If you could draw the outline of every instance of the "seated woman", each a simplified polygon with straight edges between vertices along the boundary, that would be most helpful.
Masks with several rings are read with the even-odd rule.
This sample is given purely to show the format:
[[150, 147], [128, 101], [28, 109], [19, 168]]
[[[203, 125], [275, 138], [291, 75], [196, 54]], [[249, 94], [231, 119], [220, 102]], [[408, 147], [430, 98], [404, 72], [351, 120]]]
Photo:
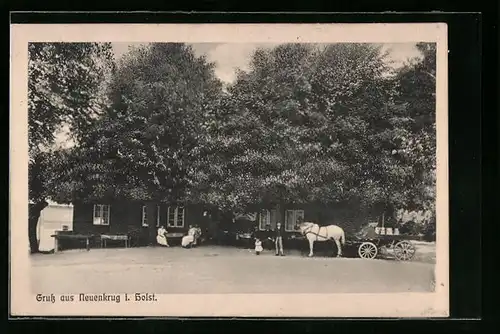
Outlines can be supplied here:
[[198, 238], [201, 236], [201, 229], [197, 227], [190, 226], [187, 235], [182, 238], [181, 246], [185, 248], [195, 246], [197, 245]]
[[165, 226], [160, 226], [157, 231], [157, 236], [156, 238], [157, 242], [159, 245], [169, 247], [166, 236], [167, 232], [167, 230], [163, 227]]
[[202, 233], [201, 228], [197, 225], [195, 225], [193, 233], [194, 238], [193, 245], [198, 245], [198, 242], [199, 244]]

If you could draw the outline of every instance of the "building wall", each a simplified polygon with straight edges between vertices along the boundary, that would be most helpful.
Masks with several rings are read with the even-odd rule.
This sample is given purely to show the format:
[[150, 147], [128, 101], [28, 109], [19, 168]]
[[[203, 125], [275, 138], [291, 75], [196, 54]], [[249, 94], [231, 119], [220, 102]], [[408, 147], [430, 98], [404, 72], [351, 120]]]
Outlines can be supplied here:
[[115, 213], [116, 209], [113, 205], [111, 208], [110, 215], [110, 225], [93, 225], [93, 204], [87, 203], [75, 203], [74, 207], [73, 232], [81, 234], [94, 234], [109, 233], [114, 220], [115, 220], [113, 216]]
[[[314, 222], [322, 226], [334, 224], [339, 226], [348, 232], [354, 232], [360, 229], [361, 226], [377, 218], [370, 213], [361, 211], [353, 205], [343, 204], [337, 204], [327, 205], [316, 203], [309, 203], [305, 204], [285, 204], [280, 209], [281, 224], [285, 224], [285, 218], [286, 210], [304, 210], [304, 220]], [[277, 208], [273, 206], [256, 205], [249, 208], [249, 212], [259, 212], [263, 209], [271, 210]], [[256, 224], [259, 224], [259, 217], [257, 216]], [[273, 223], [271, 228], [275, 227]]]
[[41, 211], [37, 227], [37, 238], [39, 242], [39, 251], [46, 252], [53, 250], [54, 246], [54, 240], [51, 236], [57, 231], [61, 231], [66, 228], [71, 231], [73, 227], [73, 207], [69, 205], [50, 204]]
[[[142, 209], [145, 204], [140, 202], [131, 202], [99, 203], [95, 204], [110, 204], [110, 220], [109, 225], [93, 225], [93, 215], [94, 203], [76, 203], [74, 207], [74, 229], [75, 233], [90, 234], [101, 234], [108, 233], [115, 234], [128, 233], [132, 231], [139, 232], [148, 235], [148, 226], [142, 226]], [[159, 204], [160, 216], [159, 226], [163, 226], [170, 232], [185, 232], [189, 225], [199, 224], [203, 228], [205, 220], [203, 216], [203, 206], [191, 205], [185, 207], [184, 220], [184, 226], [180, 227], [171, 227], [167, 226], [168, 212], [168, 204]]]
[[[73, 213], [73, 229], [75, 233], [90, 234], [98, 234], [109, 233], [114, 234], [137, 233], [147, 237], [149, 232], [148, 227], [142, 227], [142, 207], [146, 204], [139, 202], [116, 202], [110, 204], [110, 225], [93, 225], [93, 204], [87, 203], [75, 203]], [[314, 203], [306, 204], [287, 204], [282, 206], [280, 211], [281, 223], [285, 223], [286, 210], [304, 210], [305, 221], [312, 221], [323, 226], [332, 224], [340, 226], [347, 232], [354, 232], [359, 230], [361, 226], [375, 219], [368, 213], [362, 212], [354, 206], [342, 204], [332, 205], [325, 205]], [[203, 205], [185, 205], [184, 227], [171, 227], [167, 225], [168, 204], [160, 204], [160, 226], [164, 226], [169, 232], [181, 232], [185, 233], [190, 225], [199, 225], [203, 231], [208, 229], [215, 230], [221, 228], [218, 226], [211, 226], [211, 219], [203, 214], [206, 209]], [[259, 213], [263, 209], [275, 209], [275, 206], [254, 205], [246, 211]], [[259, 220], [259, 215], [254, 223], [258, 228]], [[216, 221], [215, 225], [219, 225], [220, 221]], [[270, 227], [275, 228], [274, 224]]]

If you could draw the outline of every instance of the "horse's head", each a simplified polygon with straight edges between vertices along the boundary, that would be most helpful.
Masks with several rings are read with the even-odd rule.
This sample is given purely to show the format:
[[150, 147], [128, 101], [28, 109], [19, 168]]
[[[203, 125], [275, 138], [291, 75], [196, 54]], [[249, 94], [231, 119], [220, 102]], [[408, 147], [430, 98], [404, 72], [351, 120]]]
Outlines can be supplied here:
[[315, 223], [309, 222], [304, 222], [298, 221], [296, 225], [296, 228], [302, 233], [307, 230], [311, 228], [314, 224]]

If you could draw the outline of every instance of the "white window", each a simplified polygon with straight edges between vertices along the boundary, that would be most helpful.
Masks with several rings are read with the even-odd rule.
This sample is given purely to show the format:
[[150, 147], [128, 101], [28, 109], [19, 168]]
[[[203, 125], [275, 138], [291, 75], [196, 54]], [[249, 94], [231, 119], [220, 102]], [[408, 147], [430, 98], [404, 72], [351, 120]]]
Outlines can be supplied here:
[[285, 230], [288, 231], [296, 231], [297, 229], [297, 223], [299, 219], [302, 221], [304, 220], [304, 211], [302, 210], [286, 210], [285, 217]]
[[272, 229], [276, 228], [277, 216], [277, 210], [273, 209], [272, 210], [264, 209], [260, 211], [259, 218], [259, 229], [261, 230], [265, 230], [268, 225]]
[[[143, 206], [142, 209], [142, 226], [144, 227], [148, 227], [147, 218], [147, 210], [146, 206]], [[157, 212], [156, 227], [159, 227], [160, 225], [160, 208], [161, 207], [157, 206]]]
[[96, 225], [109, 225], [110, 221], [110, 205], [95, 204], [93, 208], [93, 224]]
[[172, 227], [184, 227], [185, 214], [185, 210], [184, 207], [176, 206], [169, 206], [167, 212], [167, 226]]

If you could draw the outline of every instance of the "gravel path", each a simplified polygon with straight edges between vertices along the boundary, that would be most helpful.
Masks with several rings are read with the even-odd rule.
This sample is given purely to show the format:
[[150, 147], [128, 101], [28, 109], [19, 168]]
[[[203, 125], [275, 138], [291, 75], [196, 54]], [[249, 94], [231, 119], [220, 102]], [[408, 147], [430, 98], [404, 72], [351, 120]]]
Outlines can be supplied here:
[[220, 247], [206, 246], [188, 250], [179, 247], [165, 248], [93, 249], [89, 252], [82, 250], [61, 252], [56, 254], [31, 256], [31, 277], [33, 293], [114, 293], [137, 292], [176, 293], [374, 293], [401, 292], [426, 292], [431, 290], [434, 264], [417, 261], [403, 262], [387, 260], [366, 260], [354, 258], [303, 257], [297, 254], [290, 254], [284, 257], [276, 257], [270, 251], [257, 256], [248, 250]]

